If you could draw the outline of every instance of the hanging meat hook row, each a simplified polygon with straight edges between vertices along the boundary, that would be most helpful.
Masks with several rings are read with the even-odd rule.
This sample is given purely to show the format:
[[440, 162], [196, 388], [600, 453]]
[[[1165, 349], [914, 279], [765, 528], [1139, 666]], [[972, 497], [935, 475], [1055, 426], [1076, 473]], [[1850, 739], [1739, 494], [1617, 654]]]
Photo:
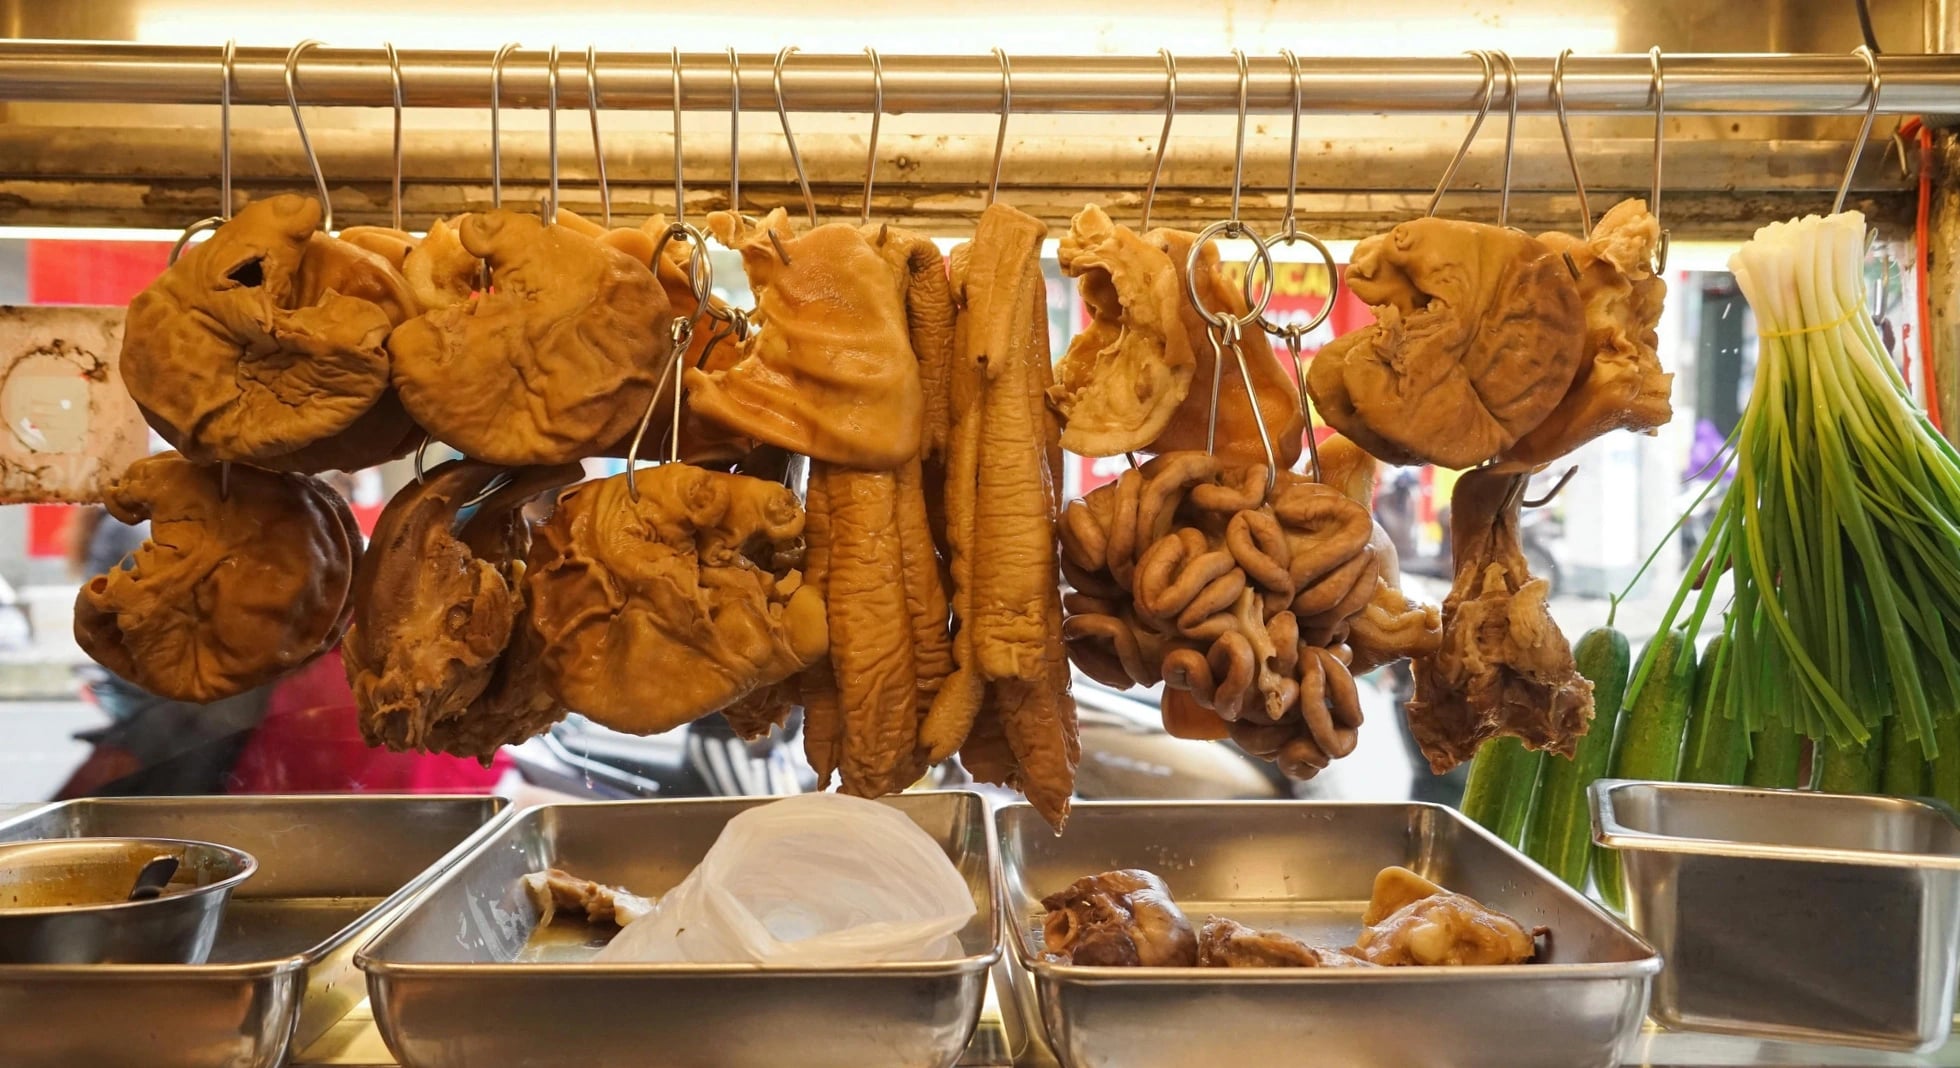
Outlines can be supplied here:
[[[1665, 85], [1662, 50], [1657, 45], [1649, 50], [1652, 79], [1652, 93], [1655, 104], [1655, 130], [1652, 161], [1652, 172], [1648, 210], [1658, 223], [1661, 218], [1661, 196], [1663, 189], [1663, 149], [1665, 125]], [[1671, 240], [1669, 230], [1663, 224], [1655, 252], [1654, 273], [1661, 274], [1665, 272]]]
[[1001, 67], [1001, 111], [992, 164], [990, 182], [984, 206], [989, 208], [995, 203], [1004, 161], [1004, 152], [1009, 119], [1012, 109], [1012, 70], [1008, 54], [1000, 47], [996, 46], [992, 50]]
[[298, 101], [296, 88], [298, 60], [306, 50], [321, 45], [318, 40], [306, 39], [297, 44], [288, 52], [284, 66], [284, 80], [287, 98], [304, 153], [311, 171], [322, 208], [323, 216], [321, 231], [330, 234], [334, 231], [333, 208], [320, 162], [311, 144]]
[[[784, 94], [783, 81], [784, 66], [788, 57], [800, 50], [795, 45], [785, 47], [778, 52], [773, 65], [773, 85], [775, 102], [784, 138], [803, 198], [809, 226], [817, 226], [817, 213], [808, 177], [791, 128]], [[777, 252], [781, 253], [781, 244], [777, 241]], [[783, 259], [786, 265], [789, 259], [784, 255]]]
[[876, 48], [866, 47], [864, 51], [870, 62], [873, 82], [871, 120], [869, 135], [865, 176], [861, 201], [859, 226], [864, 226], [868, 224], [877, 159], [877, 148], [883, 109], [883, 84], [882, 63]]
[[404, 83], [399, 56], [392, 42], [384, 42], [383, 48], [389, 66], [392, 103], [392, 147], [391, 226], [399, 232], [403, 227], [402, 191], [404, 172], [403, 128], [404, 120]]
[[1551, 488], [1542, 496], [1534, 500], [1527, 499], [1521, 502], [1522, 507], [1533, 509], [1543, 507], [1555, 499], [1575, 476], [1578, 470], [1578, 465], [1572, 465], [1565, 471]]
[[1581, 239], [1590, 240], [1592, 229], [1592, 215], [1569, 125], [1564, 87], [1565, 64], [1574, 51], [1568, 48], [1562, 51], [1554, 62], [1551, 80], [1551, 95], [1562, 140], [1577, 195], [1582, 216]]
[[1156, 149], [1151, 175], [1146, 192], [1139, 232], [1145, 232], [1149, 230], [1157, 192], [1165, 161], [1169, 138], [1176, 113], [1177, 91], [1177, 70], [1174, 56], [1168, 48], [1160, 48], [1159, 52], [1164, 61], [1166, 74], [1165, 101], [1165, 116]]
[[[1322, 257], [1329, 281], [1327, 298], [1320, 310], [1307, 322], [1282, 326], [1260, 313], [1255, 320], [1260, 329], [1284, 341], [1292, 360], [1299, 403], [1306, 421], [1305, 438], [1312, 475], [1317, 482], [1322, 475], [1303, 356], [1303, 338], [1327, 319], [1338, 296], [1340, 279], [1337, 260], [1329, 248], [1316, 235], [1298, 229], [1295, 207], [1297, 195], [1299, 143], [1303, 92], [1301, 82], [1302, 73], [1297, 56], [1288, 48], [1281, 51], [1293, 79], [1293, 104], [1285, 219], [1281, 230], [1262, 242], [1268, 250], [1277, 245], [1308, 244]], [[1249, 308], [1257, 301], [1253, 289], [1256, 271], [1248, 268], [1244, 276], [1244, 295]]]
[[1481, 63], [1483, 78], [1483, 93], [1478, 110], [1464, 139], [1444, 171], [1425, 213], [1425, 217], [1433, 217], [1462, 164], [1466, 158], [1493, 104], [1495, 87], [1495, 68], [1490, 54], [1482, 51], [1467, 52]]
[[512, 42], [501, 46], [493, 56], [491, 64], [490, 99], [491, 143], [491, 179], [492, 207], [499, 210], [502, 206], [501, 127], [501, 88], [504, 64], [510, 55], [521, 47], [518, 43]]
[[233, 83], [235, 75], [236, 42], [228, 39], [221, 55], [220, 66], [221, 87], [220, 96], [220, 140], [219, 165], [220, 205], [216, 215], [199, 220], [187, 226], [173, 244], [168, 254], [167, 264], [175, 264], [195, 236], [216, 229], [230, 218], [232, 198], [232, 164], [230, 139]]
[[554, 43], [549, 47], [547, 57], [547, 108], [548, 206], [544, 213], [545, 226], [556, 225], [560, 206], [559, 194], [558, 109], [559, 97], [560, 47]]
[[1866, 63], [1868, 74], [1866, 99], [1867, 107], [1857, 138], [1854, 142], [1846, 169], [1833, 202], [1832, 213], [1842, 212], [1861, 156], [1868, 141], [1879, 105], [1882, 88], [1882, 80], [1875, 54], [1868, 46], [1862, 45], [1853, 51]]
[[596, 47], [588, 46], [585, 55], [585, 74], [589, 121], [596, 174], [604, 227], [609, 230], [612, 226], [612, 204], [600, 129], [600, 92], [598, 82]]
[[1516, 65], [1508, 53], [1502, 50], [1495, 50], [1489, 53], [1505, 70], [1508, 109], [1507, 123], [1501, 179], [1498, 223], [1499, 227], [1507, 227], [1515, 156], [1515, 145], [1518, 122], [1520, 90]]

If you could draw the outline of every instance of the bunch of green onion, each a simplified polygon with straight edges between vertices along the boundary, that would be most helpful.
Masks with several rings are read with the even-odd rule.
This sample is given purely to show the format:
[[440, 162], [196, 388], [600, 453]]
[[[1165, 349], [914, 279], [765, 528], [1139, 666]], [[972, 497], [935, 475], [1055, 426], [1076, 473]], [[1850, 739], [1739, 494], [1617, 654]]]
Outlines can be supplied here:
[[1693, 597], [1685, 625], [1691, 638], [1700, 631], [1722, 583], [1702, 577], [1729, 573], [1732, 597], [1721, 614], [1720, 673], [1727, 673], [1732, 714], [1753, 732], [1768, 722], [1792, 722], [1802, 733], [1846, 747], [1863, 746], [1886, 717], [1930, 758], [1938, 754], [1933, 725], [1960, 713], [1960, 457], [1917, 407], [1879, 337], [1866, 303], [1863, 264], [1868, 239], [1862, 213], [1848, 212], [1764, 226], [1729, 260], [1762, 334], [1755, 384], [1734, 439], [1732, 485], [1659, 630], [1668, 631]]

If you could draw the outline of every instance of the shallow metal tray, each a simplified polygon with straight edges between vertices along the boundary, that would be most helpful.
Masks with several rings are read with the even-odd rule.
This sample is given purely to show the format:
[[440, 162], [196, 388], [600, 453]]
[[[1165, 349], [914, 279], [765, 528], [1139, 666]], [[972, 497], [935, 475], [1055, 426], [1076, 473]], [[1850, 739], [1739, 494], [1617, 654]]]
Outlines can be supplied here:
[[1960, 829], [1951, 810], [1936, 803], [1881, 797], [1602, 779], [1592, 787], [1595, 839], [1620, 852], [1630, 919], [1662, 952], [1667, 964], [1655, 985], [1652, 1012], [1658, 1023], [1674, 1028], [1914, 1051], [1934, 1048], [1947, 1038], [1952, 1022], [1960, 941]]
[[149, 836], [212, 841], [242, 849], [256, 856], [260, 868], [231, 898], [209, 963], [201, 965], [0, 965], [0, 1063], [9, 1068], [114, 1068], [272, 1068], [320, 1036], [362, 998], [361, 980], [351, 958], [363, 937], [396, 912], [468, 843], [494, 825], [506, 802], [493, 797], [363, 795], [87, 799], [55, 804], [0, 824], [0, 842], [42, 837]]
[[[1412, 803], [1223, 802], [1078, 804], [1059, 838], [1024, 804], [997, 812], [1009, 947], [1002, 962], [1002, 1007], [1016, 1064], [1053, 1057], [1067, 1068], [1181, 1068], [1209, 1064], [1367, 1068], [1584, 1068], [1617, 1065], [1619, 1048], [1642, 1022], [1650, 979], [1661, 966], [1654, 950], [1605, 912], [1450, 808]], [[1076, 967], [1041, 960], [1041, 898], [1086, 875], [1119, 868], [1145, 868], [1162, 877], [1195, 926], [1214, 913], [1332, 947], [1352, 944], [1377, 871], [1398, 864], [1550, 933], [1546, 962], [1510, 967], [1243, 970]]]
[[958, 1061], [978, 1022], [988, 970], [1000, 957], [993, 852], [985, 801], [974, 793], [905, 794], [885, 799], [939, 842], [969, 884], [979, 911], [959, 935], [963, 957], [951, 961], [817, 970], [741, 965], [613, 964], [524, 955], [539, 915], [518, 884], [523, 875], [552, 867], [656, 897], [671, 891], [698, 864], [733, 815], [770, 799], [635, 801], [543, 806], [526, 811], [470, 853], [362, 950], [357, 961], [368, 973], [371, 1008], [390, 1050], [406, 1068], [609, 1068], [613, 1066], [858, 1068], [950, 1066]]

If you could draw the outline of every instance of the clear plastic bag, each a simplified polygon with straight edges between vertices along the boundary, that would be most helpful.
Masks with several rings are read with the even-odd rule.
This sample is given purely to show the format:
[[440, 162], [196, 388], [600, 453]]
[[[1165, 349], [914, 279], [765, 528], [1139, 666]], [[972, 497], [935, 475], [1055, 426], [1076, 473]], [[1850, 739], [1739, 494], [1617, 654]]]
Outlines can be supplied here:
[[839, 794], [793, 796], [739, 813], [731, 820], [696, 869], [646, 916], [626, 926], [597, 956], [598, 961], [629, 962], [751, 963], [806, 967], [839, 967], [882, 962], [943, 960], [960, 956], [957, 933], [977, 912], [970, 889], [939, 844], [903, 814], [884, 804]]

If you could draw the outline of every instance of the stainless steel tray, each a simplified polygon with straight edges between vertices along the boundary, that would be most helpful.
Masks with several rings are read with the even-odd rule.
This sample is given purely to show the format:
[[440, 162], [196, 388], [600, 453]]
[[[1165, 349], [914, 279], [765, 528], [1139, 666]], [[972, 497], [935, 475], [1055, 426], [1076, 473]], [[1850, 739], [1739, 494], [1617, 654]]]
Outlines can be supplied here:
[[361, 999], [363, 989], [351, 958], [361, 939], [399, 909], [475, 837], [488, 831], [506, 805], [499, 797], [370, 796], [258, 796], [79, 800], [46, 807], [0, 825], [0, 841], [67, 836], [155, 836], [213, 841], [243, 849], [258, 858], [260, 870], [233, 895], [209, 963], [202, 965], [0, 965], [0, 1063], [10, 1068], [110, 1068], [124, 1064], [155, 1068], [271, 1068], [316, 1039]]
[[1596, 840], [1621, 853], [1630, 919], [1662, 952], [1667, 965], [1655, 985], [1652, 1012], [1658, 1023], [1674, 1028], [1904, 1050], [1930, 1050], [1945, 1040], [1951, 1028], [1960, 942], [1960, 829], [1951, 810], [1936, 803], [1881, 797], [1602, 779], [1591, 788]]
[[939, 842], [971, 887], [978, 912], [959, 935], [963, 958], [942, 962], [818, 970], [732, 965], [614, 964], [521, 957], [536, 927], [537, 911], [518, 886], [520, 876], [552, 867], [656, 897], [670, 891], [699, 863], [732, 815], [769, 799], [618, 802], [543, 806], [526, 811], [455, 866], [360, 952], [376, 1022], [395, 1057], [405, 1068], [610, 1068], [614, 1066], [859, 1068], [951, 1066], [958, 1061], [978, 1022], [988, 970], [999, 958], [994, 853], [984, 800], [974, 793], [903, 794], [886, 800]]
[[[1003, 959], [1002, 1007], [1016, 1064], [1053, 1057], [1067, 1068], [1181, 1068], [1209, 1064], [1362, 1068], [1582, 1068], [1616, 1065], [1621, 1044], [1639, 1028], [1659, 958], [1648, 944], [1554, 877], [1447, 807], [1409, 803], [1226, 802], [1078, 804], [1058, 839], [1026, 804], [997, 812], [1009, 947]], [[1334, 947], [1352, 943], [1377, 871], [1401, 864], [1532, 925], [1551, 928], [1547, 962], [1507, 967], [1252, 970], [1096, 968], [1056, 964], [1041, 960], [1041, 898], [1085, 875], [1130, 866], [1160, 874], [1195, 925], [1211, 912]]]

